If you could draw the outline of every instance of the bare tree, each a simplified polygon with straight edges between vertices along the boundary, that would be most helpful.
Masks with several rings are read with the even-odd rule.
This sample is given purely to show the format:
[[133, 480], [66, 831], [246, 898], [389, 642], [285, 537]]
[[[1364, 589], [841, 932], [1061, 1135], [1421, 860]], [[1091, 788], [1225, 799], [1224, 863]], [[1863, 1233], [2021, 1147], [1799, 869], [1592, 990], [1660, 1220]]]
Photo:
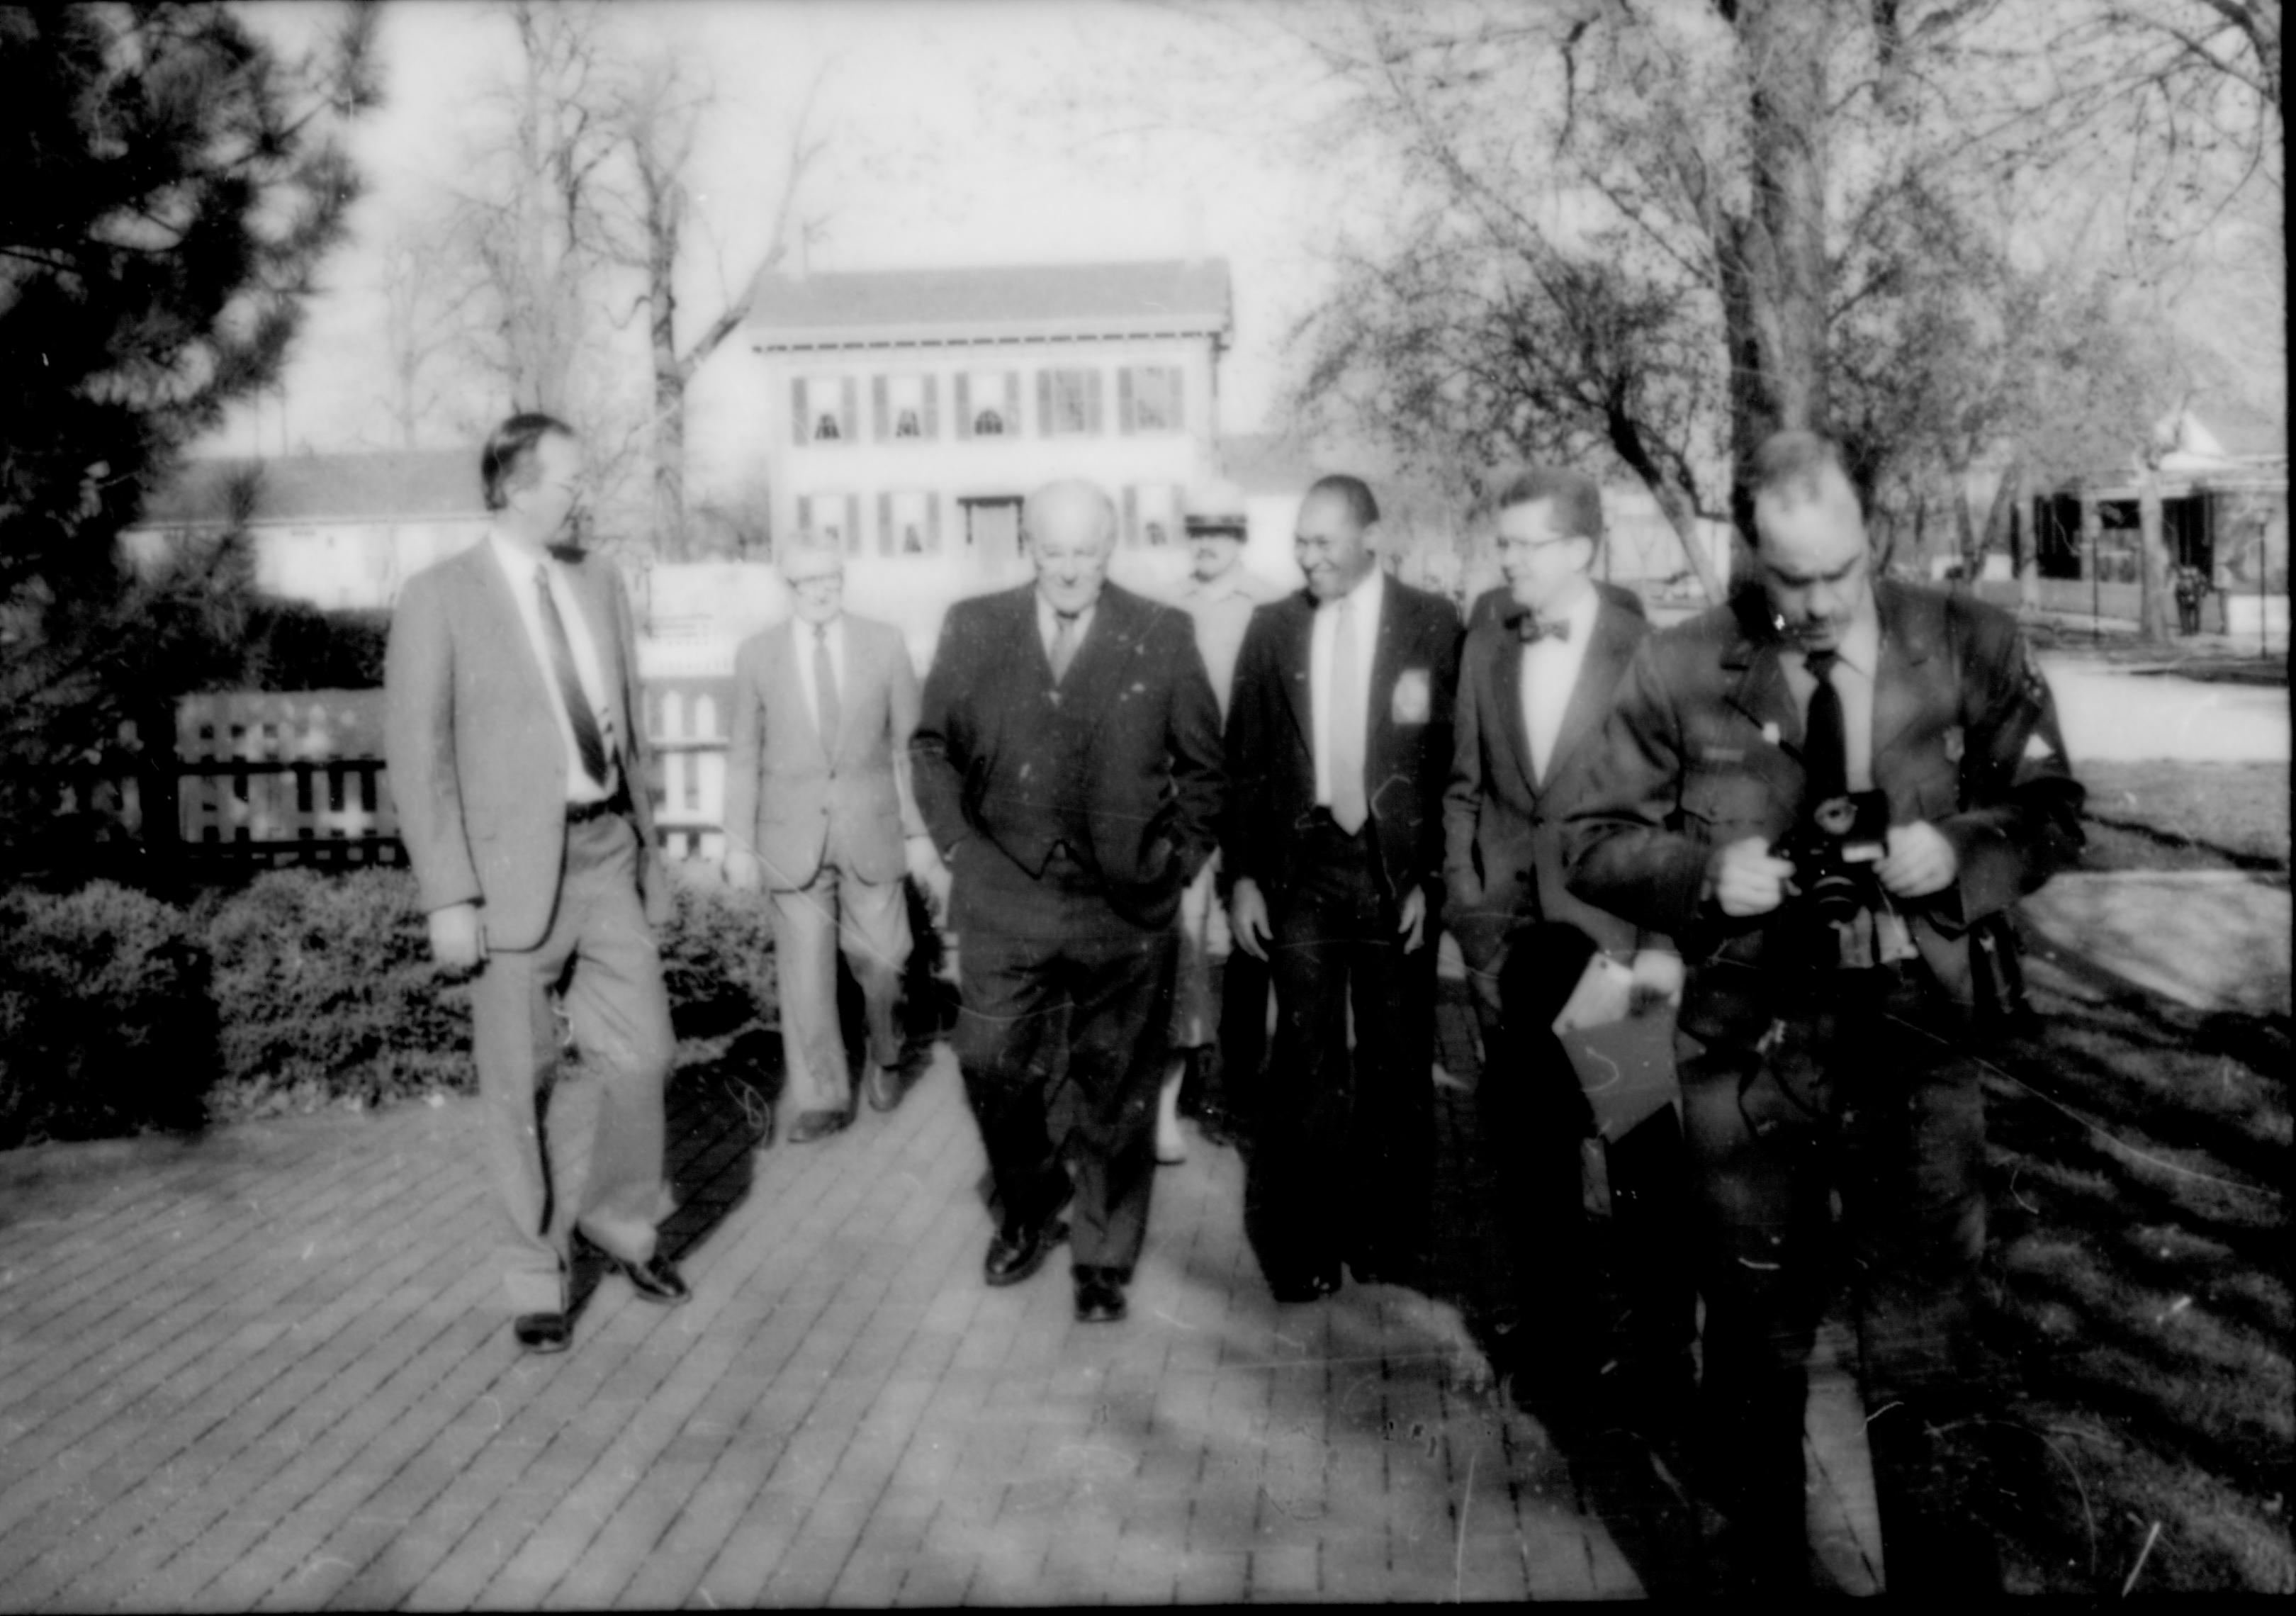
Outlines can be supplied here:
[[442, 417], [466, 425], [467, 400], [456, 394], [458, 349], [463, 339], [461, 316], [475, 289], [455, 271], [446, 233], [430, 221], [400, 221], [382, 242], [378, 270], [387, 370], [382, 400], [396, 446], [410, 449]]

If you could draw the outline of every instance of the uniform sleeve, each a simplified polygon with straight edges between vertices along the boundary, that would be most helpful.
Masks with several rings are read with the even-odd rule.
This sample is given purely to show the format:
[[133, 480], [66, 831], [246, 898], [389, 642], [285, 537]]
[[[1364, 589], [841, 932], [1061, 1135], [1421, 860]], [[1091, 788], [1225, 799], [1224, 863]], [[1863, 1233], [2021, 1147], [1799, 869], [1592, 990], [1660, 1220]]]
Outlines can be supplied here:
[[1709, 849], [1702, 840], [1675, 829], [1684, 761], [1682, 734], [1657, 639], [1651, 639], [1636, 652], [1583, 769], [1572, 769], [1558, 783], [1557, 816], [1563, 819], [1567, 886], [1578, 898], [1648, 931], [1689, 940], [1700, 915]]
[[480, 900], [480, 891], [465, 827], [455, 742], [454, 653], [441, 602], [429, 578], [410, 581], [393, 614], [386, 652], [386, 765], [400, 834], [417, 882], [422, 906], [427, 912]]

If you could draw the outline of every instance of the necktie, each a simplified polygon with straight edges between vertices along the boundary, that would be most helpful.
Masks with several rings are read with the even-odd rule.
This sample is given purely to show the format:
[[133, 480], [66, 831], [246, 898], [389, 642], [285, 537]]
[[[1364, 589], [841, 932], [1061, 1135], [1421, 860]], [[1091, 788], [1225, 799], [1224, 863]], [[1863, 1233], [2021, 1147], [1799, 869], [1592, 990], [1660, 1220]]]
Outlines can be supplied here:
[[1366, 720], [1363, 707], [1363, 689], [1357, 672], [1357, 658], [1352, 600], [1340, 603], [1333, 626], [1330, 711], [1327, 743], [1331, 792], [1330, 813], [1341, 828], [1352, 836], [1368, 817], [1363, 783]]
[[813, 671], [816, 692], [817, 725], [824, 752], [833, 754], [841, 720], [841, 710], [832, 662], [827, 643], [827, 625], [816, 625], [814, 628]]
[[1062, 681], [1077, 651], [1078, 639], [1078, 614], [1055, 612], [1055, 632], [1049, 655], [1052, 676], [1055, 685]]
[[1535, 644], [1542, 639], [1550, 637], [1566, 643], [1570, 637], [1570, 621], [1567, 619], [1540, 619], [1527, 611], [1510, 617], [1507, 620], [1525, 644]]
[[1813, 651], [1806, 654], [1805, 666], [1816, 682], [1806, 715], [1804, 753], [1808, 800], [1814, 803], [1845, 795], [1848, 790], [1846, 734], [1841, 699], [1831, 677], [1839, 655], [1832, 651]]
[[537, 565], [536, 575], [541, 614], [555, 679], [566, 710], [584, 770], [594, 782], [602, 786], [607, 782], [609, 767], [604, 741], [577, 672], [570, 639], [551, 589], [546, 565]]

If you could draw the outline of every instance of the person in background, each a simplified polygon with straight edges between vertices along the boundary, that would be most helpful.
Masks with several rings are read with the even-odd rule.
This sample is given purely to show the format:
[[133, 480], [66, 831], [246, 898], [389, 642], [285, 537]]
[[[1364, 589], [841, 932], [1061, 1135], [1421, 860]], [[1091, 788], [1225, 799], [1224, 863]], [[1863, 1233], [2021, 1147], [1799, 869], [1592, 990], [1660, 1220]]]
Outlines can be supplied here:
[[862, 991], [867, 1030], [865, 1094], [873, 1110], [890, 1112], [904, 1096], [914, 1062], [901, 1032], [900, 984], [912, 946], [905, 878], [931, 882], [936, 858], [910, 785], [908, 744], [918, 711], [918, 682], [898, 629], [843, 611], [844, 556], [838, 543], [801, 530], [781, 546], [776, 559], [793, 601], [792, 617], [746, 640], [737, 652], [725, 800], [727, 881], [738, 889], [766, 888], [771, 904], [788, 1102], [796, 1109], [785, 1136], [791, 1144], [822, 1139], [847, 1127], [854, 1111], [848, 1057], [838, 1011], [837, 962], [840, 951]]

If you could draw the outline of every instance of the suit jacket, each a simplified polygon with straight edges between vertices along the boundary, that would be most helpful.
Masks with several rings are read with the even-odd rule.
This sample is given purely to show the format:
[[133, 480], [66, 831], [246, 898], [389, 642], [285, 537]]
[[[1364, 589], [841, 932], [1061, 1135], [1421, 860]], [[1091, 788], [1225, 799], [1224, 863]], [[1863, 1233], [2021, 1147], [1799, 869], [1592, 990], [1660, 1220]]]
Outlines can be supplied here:
[[834, 737], [820, 735], [817, 714], [807, 701], [797, 659], [814, 654], [808, 628], [791, 619], [747, 639], [737, 652], [724, 818], [729, 836], [747, 837], [758, 853], [768, 889], [791, 891], [808, 886], [826, 861], [864, 882], [884, 884], [905, 872], [904, 836], [925, 833], [909, 780], [908, 743], [918, 717], [919, 688], [899, 630], [849, 613], [843, 617], [843, 666], [837, 670], [840, 731]]
[[1463, 649], [1453, 760], [1444, 803], [1445, 874], [1449, 906], [1445, 920], [1474, 964], [1490, 956], [1512, 923], [1523, 919], [1573, 923], [1607, 951], [1631, 950], [1640, 940], [1635, 924], [1574, 896], [1565, 883], [1562, 824], [1552, 812], [1560, 785], [1589, 751], [1601, 729], [1616, 685], [1649, 628], [1644, 619], [1605, 597], [1602, 600], [1543, 781], [1536, 779], [1520, 685], [1525, 646], [1495, 613], [1469, 633]]
[[[539, 945], [554, 915], [565, 846], [565, 757], [557, 725], [560, 694], [535, 654], [507, 579], [484, 541], [410, 578], [394, 611], [386, 659], [386, 761], [402, 837], [426, 912], [468, 901], [483, 904], [488, 946], [514, 951]], [[634, 628], [627, 599], [611, 562], [586, 557], [569, 564], [569, 577], [604, 665], [633, 821], [641, 841], [640, 884], [650, 920], [666, 919], [671, 890], [654, 842], [648, 758], [636, 683]]]
[[[1502, 584], [1482, 591], [1472, 603], [1468, 614], [1466, 627], [1469, 634], [1488, 625], [1498, 625], [1516, 611], [1510, 586]], [[1589, 580], [1605, 605], [1612, 606], [1637, 619], [1646, 619], [1647, 613], [1640, 595], [1636, 590], [1595, 578]]]
[[[1431, 906], [1440, 907], [1443, 843], [1440, 806], [1453, 753], [1453, 710], [1458, 677], [1460, 631], [1456, 612], [1448, 600], [1387, 578], [1370, 685], [1365, 784], [1383, 867], [1398, 894], [1423, 883]], [[1272, 897], [1288, 890], [1296, 880], [1300, 841], [1293, 827], [1316, 807], [1309, 657], [1315, 604], [1303, 590], [1254, 611], [1240, 654], [1225, 740], [1232, 793], [1222, 840], [1224, 869], [1230, 879], [1250, 878]]]
[[1037, 625], [1034, 584], [956, 603], [949, 611], [927, 679], [911, 749], [916, 800], [930, 832], [948, 859], [959, 890], [951, 906], [963, 909], [970, 862], [984, 841], [1029, 878], [1042, 874], [1055, 842], [1065, 841], [1118, 913], [1144, 928], [1169, 925], [1184, 890], [1212, 853], [1224, 793], [1218, 708], [1187, 613], [1108, 584], [1102, 589], [1087, 631], [1062, 684], [1055, 688]]
[[[1700, 1038], [1751, 1043], [1768, 1022], [1780, 985], [1762, 970], [1767, 938], [1793, 917], [1789, 905], [1765, 916], [1733, 920], [1701, 897], [1709, 849], [1754, 835], [1775, 841], [1796, 824], [1803, 807], [1802, 720], [1758, 589], [1644, 641], [1623, 680], [1594, 756], [1572, 775], [1565, 812], [1570, 888], [1583, 898], [1679, 939], [1691, 972], [1679, 1025]], [[2079, 847], [2082, 789], [2070, 776], [2048, 687], [2009, 614], [1966, 597], [1881, 579], [1875, 586], [1882, 635], [1872, 718], [1873, 774], [1894, 825], [1926, 820], [1945, 834], [1959, 858], [1956, 883], [1927, 898], [1905, 902], [1913, 941], [1948, 996], [1966, 1010], [1975, 1001], [1969, 930], [2038, 887]]]

